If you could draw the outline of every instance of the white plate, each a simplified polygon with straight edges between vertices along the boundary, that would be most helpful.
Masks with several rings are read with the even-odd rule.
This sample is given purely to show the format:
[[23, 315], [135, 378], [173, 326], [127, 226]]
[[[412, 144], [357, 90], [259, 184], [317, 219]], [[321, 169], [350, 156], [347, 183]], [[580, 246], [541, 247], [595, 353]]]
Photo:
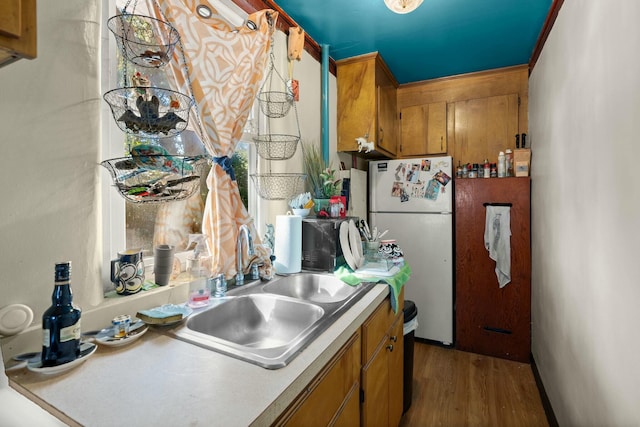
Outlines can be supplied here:
[[114, 328], [106, 328], [102, 330], [96, 335], [95, 340], [99, 344], [108, 346], [117, 347], [127, 345], [137, 340], [147, 332], [148, 326], [141, 319], [131, 325], [129, 333], [126, 337], [120, 338], [114, 338]]
[[349, 226], [347, 222], [343, 221], [340, 226], [340, 242], [343, 254], [347, 263], [352, 270], [356, 271], [356, 263], [350, 248], [349, 239]]
[[349, 242], [352, 254], [355, 260], [356, 268], [359, 268], [363, 264], [364, 258], [363, 254], [362, 243], [359, 232], [353, 220], [349, 220]]
[[33, 311], [28, 306], [21, 304], [12, 304], [0, 309], [0, 334], [7, 336], [20, 333], [30, 325], [33, 319]]
[[76, 367], [88, 359], [97, 349], [97, 345], [89, 342], [83, 342], [80, 346], [80, 356], [73, 361], [60, 365], [49, 367], [43, 367], [40, 359], [27, 362], [27, 367], [30, 371], [45, 375], [53, 375], [65, 372]]

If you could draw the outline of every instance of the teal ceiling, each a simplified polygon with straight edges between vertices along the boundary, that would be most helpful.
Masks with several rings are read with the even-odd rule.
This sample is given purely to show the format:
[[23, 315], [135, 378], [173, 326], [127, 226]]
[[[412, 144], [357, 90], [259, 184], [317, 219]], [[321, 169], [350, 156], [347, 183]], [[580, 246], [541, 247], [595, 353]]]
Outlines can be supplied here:
[[478, 71], [528, 63], [553, 0], [425, 0], [414, 12], [402, 15], [391, 12], [385, 5], [383, 0], [275, 0], [278, 5], [319, 44], [329, 44], [329, 54], [335, 60], [346, 58], [375, 51], [379, 52], [400, 84]]

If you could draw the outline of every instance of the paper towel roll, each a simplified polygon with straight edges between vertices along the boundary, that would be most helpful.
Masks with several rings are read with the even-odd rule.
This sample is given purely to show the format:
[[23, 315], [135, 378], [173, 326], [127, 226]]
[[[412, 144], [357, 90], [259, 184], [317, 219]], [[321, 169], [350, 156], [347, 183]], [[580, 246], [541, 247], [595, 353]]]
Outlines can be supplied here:
[[281, 274], [287, 274], [296, 273], [301, 271], [302, 244], [302, 217], [295, 215], [276, 215], [274, 254], [276, 258], [274, 262], [275, 272]]

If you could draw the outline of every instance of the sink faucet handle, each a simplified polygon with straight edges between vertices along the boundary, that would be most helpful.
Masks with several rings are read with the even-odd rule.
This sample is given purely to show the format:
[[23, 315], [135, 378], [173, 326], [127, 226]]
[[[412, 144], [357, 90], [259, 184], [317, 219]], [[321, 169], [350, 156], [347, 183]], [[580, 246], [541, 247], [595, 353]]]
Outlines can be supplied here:
[[221, 273], [213, 279], [213, 283], [214, 285], [212, 290], [214, 294], [214, 296], [219, 298], [222, 297], [226, 296], [227, 286], [225, 275]]
[[249, 273], [250, 280], [256, 280], [260, 278], [259, 273], [259, 266], [263, 264], [261, 264], [255, 263], [251, 265], [250, 270], [250, 275]]

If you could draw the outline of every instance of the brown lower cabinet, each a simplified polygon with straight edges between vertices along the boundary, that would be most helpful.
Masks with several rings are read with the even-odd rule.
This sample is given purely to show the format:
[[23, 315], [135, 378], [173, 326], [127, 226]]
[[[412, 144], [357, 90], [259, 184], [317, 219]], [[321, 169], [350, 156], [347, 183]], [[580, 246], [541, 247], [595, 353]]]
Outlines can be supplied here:
[[279, 418], [274, 424], [278, 426], [394, 426], [398, 426], [402, 415], [403, 405], [403, 359], [404, 355], [403, 332], [403, 293], [401, 293], [398, 314], [393, 312], [389, 300], [385, 299], [374, 312]]
[[[530, 177], [507, 177], [484, 179], [456, 179], [455, 184], [455, 295], [456, 305], [455, 313], [456, 349], [528, 363], [530, 359], [531, 321]], [[511, 251], [511, 282], [500, 289], [495, 272], [495, 263], [484, 246], [486, 211], [485, 203], [510, 203]]]

